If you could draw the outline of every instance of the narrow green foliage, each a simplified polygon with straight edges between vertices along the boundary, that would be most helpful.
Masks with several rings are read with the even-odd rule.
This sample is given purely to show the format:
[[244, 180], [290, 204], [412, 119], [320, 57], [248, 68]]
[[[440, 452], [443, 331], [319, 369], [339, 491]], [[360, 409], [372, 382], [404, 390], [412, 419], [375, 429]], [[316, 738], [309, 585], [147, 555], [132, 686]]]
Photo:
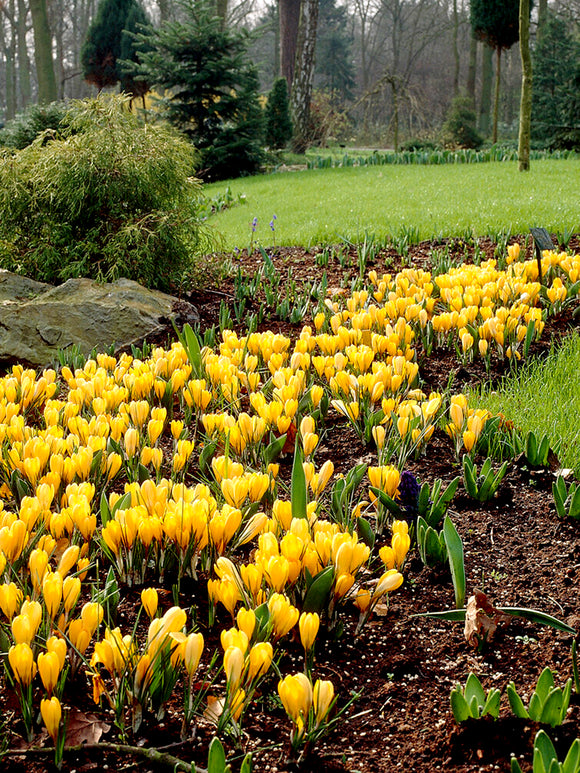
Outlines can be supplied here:
[[527, 719], [554, 727], [564, 721], [569, 704], [572, 685], [572, 679], [568, 679], [564, 688], [555, 687], [553, 672], [547, 666], [542, 672], [532, 695], [527, 710], [517, 692], [513, 681], [508, 684], [507, 691], [512, 711], [517, 717]]
[[[540, 730], [536, 735], [534, 742], [533, 759], [533, 773], [580, 773], [580, 739], [576, 739], [572, 744], [563, 762], [560, 762], [555, 748], [550, 738], [544, 730]], [[511, 763], [511, 773], [522, 773], [522, 770], [516, 758], [512, 756]]]
[[568, 517], [576, 520], [580, 520], [580, 485], [572, 481], [569, 488], [567, 486], [563, 476], [559, 475], [552, 484], [552, 492], [557, 513], [560, 518], [564, 518]]
[[303, 466], [303, 461], [301, 447], [297, 437], [296, 441], [291, 481], [291, 506], [293, 518], [307, 518], [307, 488], [306, 479]]
[[548, 456], [550, 449], [550, 439], [545, 433], [541, 439], [536, 436], [534, 432], [530, 431], [525, 438], [524, 443], [524, 454], [526, 462], [533, 467], [546, 467], [548, 460]]
[[501, 692], [497, 689], [491, 689], [486, 696], [480, 681], [474, 673], [469, 673], [464, 689], [458, 684], [451, 690], [450, 697], [452, 711], [456, 722], [460, 723], [470, 719], [479, 719], [489, 715], [497, 720], [499, 714]]
[[463, 479], [465, 488], [468, 494], [474, 499], [480, 502], [487, 502], [494, 498], [507, 471], [508, 465], [507, 459], [496, 473], [493, 468], [490, 456], [484, 461], [479, 476], [476, 465], [466, 453], [463, 459]]
[[[548, 614], [534, 609], [515, 607], [497, 607], [497, 611], [516, 617], [520, 617], [542, 625], [546, 625], [560, 631], [568, 633], [572, 635], [576, 635], [576, 631], [572, 627]], [[437, 612], [430, 612], [418, 614], [417, 616], [454, 622], [465, 622], [466, 609], [454, 609]]]
[[420, 515], [417, 519], [416, 533], [418, 552], [423, 563], [427, 566], [432, 567], [446, 563], [448, 555], [443, 530], [439, 533], [426, 522]]
[[449, 516], [446, 516], [444, 521], [443, 534], [448, 555], [455, 595], [456, 608], [462, 608], [465, 602], [466, 586], [463, 546], [461, 539], [456, 529]]
[[457, 490], [459, 484], [460, 478], [456, 476], [447, 486], [442, 492], [442, 482], [439, 478], [434, 482], [432, 488], [425, 482], [421, 487], [418, 499], [418, 514], [423, 517], [426, 522], [429, 526], [436, 527], [443, 518]]
[[327, 608], [330, 590], [334, 581], [335, 573], [334, 566], [329, 566], [319, 572], [312, 580], [308, 586], [302, 607], [304, 612], [316, 612], [321, 615]]

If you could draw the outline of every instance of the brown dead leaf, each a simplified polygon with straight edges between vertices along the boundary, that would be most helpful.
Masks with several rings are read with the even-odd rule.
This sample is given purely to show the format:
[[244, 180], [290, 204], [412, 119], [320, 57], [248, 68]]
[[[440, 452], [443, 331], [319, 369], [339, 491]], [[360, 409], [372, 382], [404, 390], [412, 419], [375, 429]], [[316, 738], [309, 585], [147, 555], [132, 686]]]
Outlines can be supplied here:
[[92, 714], [88, 714], [72, 709], [69, 714], [66, 729], [66, 739], [67, 745], [75, 746], [86, 743], [93, 744], [98, 743], [102, 735], [110, 730], [110, 725], [104, 722], [97, 716]]
[[207, 706], [203, 714], [204, 718], [217, 725], [220, 715], [222, 714], [225, 702], [224, 698], [220, 698], [210, 695], [207, 698]]
[[474, 595], [468, 598], [466, 610], [464, 634], [466, 640], [471, 646], [478, 648], [483, 644], [492, 641], [499, 625], [507, 624], [512, 618], [494, 607], [485, 594], [480, 589], [474, 589]]
[[375, 606], [373, 610], [377, 617], [385, 617], [388, 613], [389, 607], [387, 603], [383, 603], [379, 601]]

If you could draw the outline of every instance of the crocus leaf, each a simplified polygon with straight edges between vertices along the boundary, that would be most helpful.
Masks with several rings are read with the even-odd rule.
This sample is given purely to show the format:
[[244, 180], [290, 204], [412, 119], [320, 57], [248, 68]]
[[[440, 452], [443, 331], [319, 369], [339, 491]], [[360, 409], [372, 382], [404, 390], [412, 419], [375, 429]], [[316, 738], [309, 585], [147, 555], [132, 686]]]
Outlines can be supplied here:
[[264, 452], [264, 460], [266, 465], [273, 463], [279, 456], [283, 449], [287, 438], [287, 434], [284, 434], [270, 443], [266, 448]]
[[213, 440], [205, 444], [199, 456], [199, 468], [203, 475], [207, 474], [211, 458], [212, 458], [217, 448], [217, 441]]
[[543, 703], [546, 699], [549, 693], [554, 687], [554, 680], [552, 672], [549, 667], [545, 667], [541, 673], [536, 685], [535, 691], [542, 702]]
[[514, 683], [510, 682], [507, 687], [506, 690], [512, 712], [516, 717], [523, 719], [528, 719], [529, 717], [528, 713], [521, 699], [516, 690]]
[[455, 595], [456, 608], [462, 608], [465, 602], [466, 585], [464, 561], [463, 549], [463, 545], [458, 533], [449, 516], [445, 516], [443, 531], [448, 554]]
[[329, 566], [317, 574], [314, 578], [306, 594], [303, 605], [303, 612], [316, 612], [320, 614], [326, 606], [328, 597], [334, 578], [334, 566]]
[[492, 689], [489, 693], [482, 711], [482, 717], [487, 715], [491, 716], [495, 719], [497, 719], [499, 715], [501, 695], [500, 691], [497, 689]]
[[455, 688], [450, 692], [450, 697], [452, 712], [456, 722], [460, 723], [466, 721], [471, 716], [469, 707], [464, 697], [459, 688]]
[[302, 454], [297, 438], [296, 442], [291, 481], [291, 509], [293, 518], [307, 518], [307, 488], [305, 475], [302, 460]]
[[485, 694], [480, 681], [474, 673], [470, 673], [467, 679], [465, 687], [465, 698], [470, 705], [474, 697], [480, 707], [485, 704]]
[[547, 724], [553, 727], [562, 723], [563, 719], [563, 694], [561, 688], [556, 688], [550, 692], [543, 705], [539, 721], [543, 724]]
[[[555, 748], [552, 742], [546, 732], [541, 729], [536, 735], [534, 743], [534, 758], [537, 751], [541, 756], [544, 769], [548, 771], [553, 760], [557, 760], [557, 756]], [[534, 765], [534, 771], [535, 769], [535, 763]]]
[[516, 757], [512, 757], [511, 760], [510, 764], [511, 768], [511, 773], [522, 773], [522, 769], [517, 760]]
[[507, 614], [524, 618], [534, 622], [549, 626], [555, 629], [575, 635], [576, 633], [575, 629], [563, 622], [546, 613], [533, 609], [514, 607], [498, 607], [498, 610]]
[[563, 773], [576, 773], [580, 768], [580, 739], [577, 738], [572, 744], [566, 757], [563, 763]]
[[252, 754], [248, 753], [245, 757], [243, 761], [242, 765], [240, 769], [240, 773], [251, 773], [252, 767]]
[[364, 543], [372, 550], [375, 540], [375, 534], [369, 522], [363, 517], [359, 517], [356, 522], [357, 530], [359, 535]]
[[226, 769], [226, 761], [225, 752], [222, 743], [216, 735], [212, 740], [209, 748], [207, 769], [208, 773], [224, 773]]
[[383, 505], [396, 517], [402, 516], [403, 512], [397, 503], [385, 492], [378, 488], [374, 487], [370, 487], [370, 489], [377, 497], [381, 503]]
[[109, 507], [107, 498], [105, 492], [101, 493], [100, 504], [100, 511], [102, 526], [105, 526], [111, 517], [111, 512]]

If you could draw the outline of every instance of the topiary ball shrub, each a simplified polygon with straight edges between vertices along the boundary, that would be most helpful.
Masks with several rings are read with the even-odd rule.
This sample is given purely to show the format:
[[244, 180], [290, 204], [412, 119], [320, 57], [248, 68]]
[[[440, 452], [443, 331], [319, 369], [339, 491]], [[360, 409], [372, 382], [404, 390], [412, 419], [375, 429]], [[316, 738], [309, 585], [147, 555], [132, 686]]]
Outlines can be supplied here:
[[45, 143], [41, 137], [20, 151], [4, 151], [0, 166], [0, 267], [54, 284], [76, 277], [87, 277], [102, 281], [113, 281], [121, 277], [135, 280], [149, 287], [167, 289], [181, 280], [202, 248], [208, 252], [207, 235], [196, 214], [201, 185], [193, 176], [196, 159], [195, 150], [188, 141], [172, 129], [143, 124], [127, 108], [128, 98], [124, 96], [102, 97], [96, 99], [73, 103], [58, 136]]

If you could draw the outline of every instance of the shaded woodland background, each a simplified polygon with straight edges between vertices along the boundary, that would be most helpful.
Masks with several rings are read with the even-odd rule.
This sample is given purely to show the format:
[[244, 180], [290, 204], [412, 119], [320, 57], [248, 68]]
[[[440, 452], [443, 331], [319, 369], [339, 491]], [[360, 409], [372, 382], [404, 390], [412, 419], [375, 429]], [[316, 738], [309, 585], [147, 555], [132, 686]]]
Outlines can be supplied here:
[[[484, 137], [490, 134], [495, 63], [492, 48], [472, 35], [469, 1], [456, 0], [309, 0], [318, 12], [313, 90], [311, 108], [323, 126], [319, 140], [388, 147], [415, 137], [427, 138], [441, 127], [454, 95], [465, 92], [477, 112], [477, 129]], [[99, 3], [95, 0], [1, 0], [0, 9], [0, 120], [7, 121], [33, 102], [80, 98], [96, 94], [96, 89], [83, 78], [81, 50]], [[562, 124], [562, 116], [556, 113], [553, 101], [569, 102], [579, 82], [579, 44], [580, 0], [540, 0], [532, 10], [532, 48], [535, 59], [535, 118], [545, 124]], [[261, 93], [267, 94], [275, 79], [293, 64], [292, 42], [284, 39], [300, 8], [300, 0], [280, 0], [276, 3], [259, 0], [218, 0], [216, 11], [234, 30], [244, 26], [251, 31], [250, 55], [258, 69]], [[499, 135], [503, 140], [517, 137], [521, 68], [517, 44], [503, 52], [499, 112]], [[179, 19], [180, 5], [166, 0], [146, 0], [142, 7], [155, 27], [163, 20]], [[535, 131], [536, 140], [549, 139], [550, 132]]]

